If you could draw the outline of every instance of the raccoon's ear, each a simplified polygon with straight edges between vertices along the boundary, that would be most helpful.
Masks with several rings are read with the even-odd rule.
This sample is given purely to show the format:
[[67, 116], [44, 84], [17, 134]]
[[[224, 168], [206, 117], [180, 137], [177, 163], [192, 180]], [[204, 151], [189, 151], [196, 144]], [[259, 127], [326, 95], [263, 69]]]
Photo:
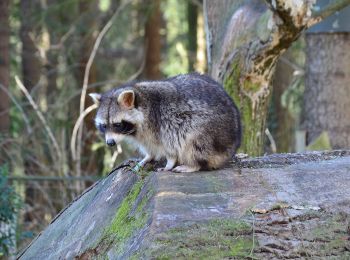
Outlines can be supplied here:
[[101, 98], [101, 94], [95, 93], [89, 93], [89, 96], [92, 98], [94, 103], [98, 105], [100, 104]]
[[123, 108], [130, 109], [134, 108], [135, 96], [134, 91], [132, 90], [125, 90], [118, 96], [118, 100], [117, 100], [119, 105]]

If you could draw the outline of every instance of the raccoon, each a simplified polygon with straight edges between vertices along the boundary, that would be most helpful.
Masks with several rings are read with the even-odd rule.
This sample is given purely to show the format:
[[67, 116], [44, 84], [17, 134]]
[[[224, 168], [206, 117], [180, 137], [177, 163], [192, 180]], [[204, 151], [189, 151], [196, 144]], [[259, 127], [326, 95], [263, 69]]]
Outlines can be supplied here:
[[98, 130], [104, 134], [107, 145], [112, 146], [125, 139], [137, 145], [144, 158], [138, 163], [142, 167], [152, 160], [159, 160], [166, 157], [167, 162], [165, 167], [157, 170], [180, 172], [192, 172], [200, 170], [207, 170], [220, 168], [232, 157], [240, 146], [241, 140], [241, 124], [239, 110], [220, 84], [208, 76], [195, 73], [191, 73], [157, 81], [145, 81], [129, 83], [102, 94], [95, 93], [89, 94], [98, 106], [95, 122]]

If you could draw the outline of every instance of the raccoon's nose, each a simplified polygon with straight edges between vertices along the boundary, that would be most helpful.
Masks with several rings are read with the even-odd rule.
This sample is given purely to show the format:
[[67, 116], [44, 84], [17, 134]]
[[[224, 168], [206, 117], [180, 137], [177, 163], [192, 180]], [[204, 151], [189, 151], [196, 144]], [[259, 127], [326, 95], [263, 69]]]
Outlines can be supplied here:
[[115, 139], [108, 139], [106, 142], [108, 146], [113, 146], [117, 143], [113, 140]]

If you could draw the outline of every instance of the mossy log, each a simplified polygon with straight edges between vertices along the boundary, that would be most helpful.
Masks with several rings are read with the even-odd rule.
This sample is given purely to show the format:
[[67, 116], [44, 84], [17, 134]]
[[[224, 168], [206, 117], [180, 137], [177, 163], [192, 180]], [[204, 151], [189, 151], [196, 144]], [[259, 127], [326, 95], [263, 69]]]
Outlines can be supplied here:
[[190, 258], [214, 259], [248, 257], [262, 259], [296, 257], [326, 257], [331, 256], [350, 257], [349, 231], [350, 215], [350, 151], [334, 151], [332, 152], [312, 152], [301, 154], [279, 154], [252, 159], [248, 158], [217, 171], [206, 171], [191, 173], [182, 173], [143, 171], [137, 174], [130, 170], [131, 164], [122, 165], [105, 178], [100, 180], [64, 209], [38, 237], [19, 255], [19, 259], [160, 259]]

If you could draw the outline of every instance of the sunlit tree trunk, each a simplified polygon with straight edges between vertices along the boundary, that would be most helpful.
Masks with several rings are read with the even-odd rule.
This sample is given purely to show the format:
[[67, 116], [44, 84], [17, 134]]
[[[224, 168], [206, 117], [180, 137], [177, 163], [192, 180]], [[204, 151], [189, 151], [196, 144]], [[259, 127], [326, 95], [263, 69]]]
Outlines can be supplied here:
[[9, 47], [9, 37], [10, 33], [9, 22], [9, 0], [0, 1], [0, 85], [1, 83], [0, 92], [0, 135], [9, 132], [10, 124], [10, 119], [9, 115], [10, 103], [9, 97], [6, 92], [9, 88], [10, 76]]
[[151, 3], [148, 7], [148, 15], [147, 20], [145, 26], [145, 58], [144, 77], [148, 79], [159, 79], [161, 76], [160, 66], [161, 56], [161, 34], [160, 36], [161, 23], [160, 0], [153, 0], [151, 1], [146, 1], [146, 3]]
[[307, 137], [307, 144], [315, 140], [323, 131], [327, 132], [333, 149], [350, 148], [350, 65], [350, 33], [308, 33], [306, 37], [307, 49], [307, 65], [306, 82], [304, 100], [303, 125], [306, 131]]
[[343, 0], [333, 1], [331, 8], [326, 9], [321, 13], [312, 13], [313, 1], [283, 0], [269, 1], [271, 0], [261, 1], [256, 0], [250, 1], [237, 1], [229, 0], [215, 1], [205, 0], [204, 5], [204, 11], [206, 19], [207, 40], [209, 71], [214, 78], [221, 82], [240, 108], [243, 122], [243, 140], [241, 150], [252, 155], [258, 155], [262, 153], [268, 105], [272, 86], [271, 82], [278, 59], [299, 36], [302, 31], [350, 3], [350, 0]]

